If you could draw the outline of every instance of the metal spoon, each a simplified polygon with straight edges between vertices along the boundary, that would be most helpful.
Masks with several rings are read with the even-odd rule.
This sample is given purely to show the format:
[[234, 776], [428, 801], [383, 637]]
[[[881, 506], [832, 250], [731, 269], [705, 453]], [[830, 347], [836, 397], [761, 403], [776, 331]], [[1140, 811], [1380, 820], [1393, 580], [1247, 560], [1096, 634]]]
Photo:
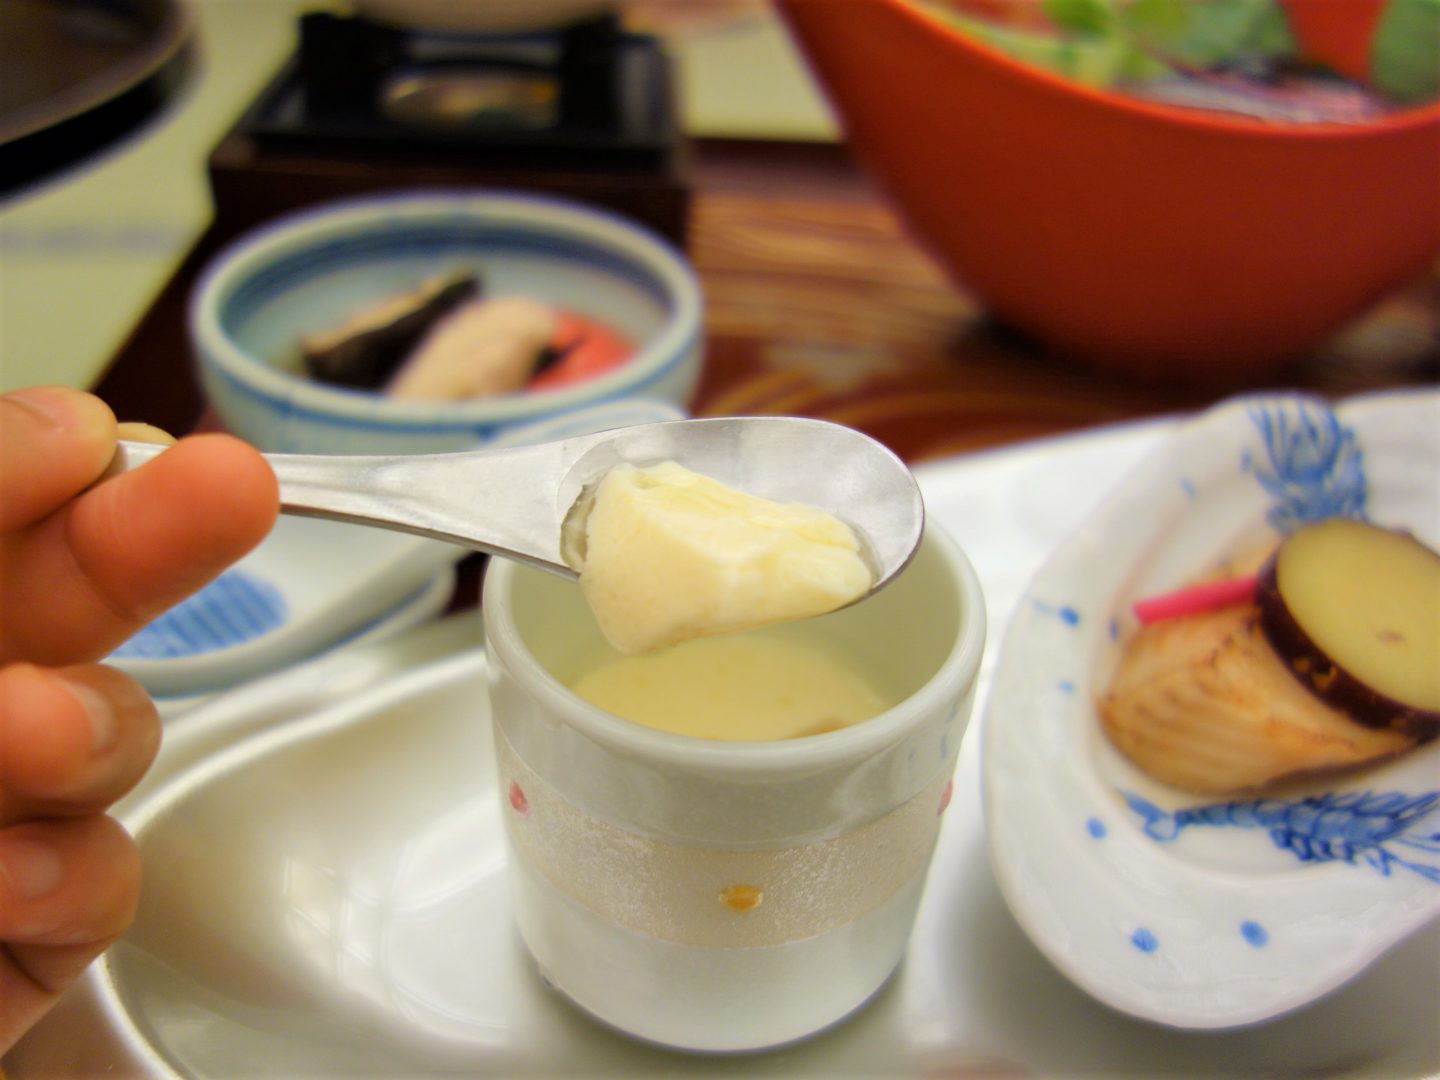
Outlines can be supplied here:
[[[480, 449], [437, 454], [369, 456], [266, 454], [279, 482], [282, 513], [346, 521], [415, 533], [524, 562], [574, 578], [579, 568], [567, 562], [561, 536], [565, 521], [586, 488], [618, 464], [649, 465], [671, 460], [750, 494], [779, 501], [811, 504], [835, 515], [858, 532], [880, 588], [911, 560], [923, 532], [924, 510], [918, 487], [908, 468], [888, 448], [856, 430], [827, 421], [792, 417], [736, 417], [673, 421], [622, 428], [540, 444], [492, 450]], [[162, 445], [122, 441], [114, 468], [122, 472], [139, 466], [164, 451]]]

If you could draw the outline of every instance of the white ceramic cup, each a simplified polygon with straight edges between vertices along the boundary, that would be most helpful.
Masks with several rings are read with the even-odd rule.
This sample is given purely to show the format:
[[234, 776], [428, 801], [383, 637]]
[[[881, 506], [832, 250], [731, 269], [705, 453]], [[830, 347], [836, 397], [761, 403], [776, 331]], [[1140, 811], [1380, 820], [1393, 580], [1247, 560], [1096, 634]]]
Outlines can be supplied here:
[[795, 1041], [830, 1026], [860, 1007], [885, 983], [904, 956], [971, 708], [985, 635], [985, 607], [975, 572], [953, 541], [932, 526], [912, 564], [892, 584], [859, 604], [813, 621], [814, 629], [856, 657], [898, 704], [870, 720], [838, 731], [784, 741], [726, 742], [676, 735], [623, 720], [578, 698], [566, 686], [605, 646], [575, 583], [507, 560], [492, 560], [483, 592], [490, 692], [518, 926], [544, 977], [583, 1010], [616, 1029], [651, 1042], [697, 1051], [755, 1050]]

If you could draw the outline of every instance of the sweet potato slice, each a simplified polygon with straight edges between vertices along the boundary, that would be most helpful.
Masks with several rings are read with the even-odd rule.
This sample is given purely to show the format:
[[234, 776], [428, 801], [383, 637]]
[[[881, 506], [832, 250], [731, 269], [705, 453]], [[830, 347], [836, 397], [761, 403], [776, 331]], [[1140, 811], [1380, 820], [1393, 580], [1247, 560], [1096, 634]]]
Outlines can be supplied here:
[[1284, 540], [1259, 574], [1257, 592], [1261, 628], [1271, 645], [1303, 685], [1328, 704], [1340, 709], [1356, 721], [1375, 728], [1401, 730], [1424, 740], [1440, 732], [1440, 556], [1410, 535], [1349, 518], [1332, 518], [1301, 529]]

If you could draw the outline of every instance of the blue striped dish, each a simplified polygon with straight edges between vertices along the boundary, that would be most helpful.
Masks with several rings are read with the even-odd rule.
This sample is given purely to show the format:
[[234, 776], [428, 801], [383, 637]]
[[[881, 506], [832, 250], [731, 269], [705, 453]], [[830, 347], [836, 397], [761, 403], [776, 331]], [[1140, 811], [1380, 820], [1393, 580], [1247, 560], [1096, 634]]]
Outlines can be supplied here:
[[285, 621], [288, 606], [283, 594], [271, 583], [251, 573], [236, 569], [226, 572], [204, 589], [167, 611], [119, 647], [111, 656], [115, 659], [173, 659], [189, 657], [245, 643], [277, 628]]
[[[697, 279], [683, 256], [657, 235], [614, 214], [556, 198], [490, 192], [454, 191], [395, 194], [333, 203], [282, 218], [242, 238], [210, 262], [191, 297], [190, 326], [204, 389], [225, 427], [266, 450], [348, 453], [424, 452], [463, 449], [495, 439], [518, 426], [595, 405], [643, 397], [684, 406], [697, 384], [701, 361], [701, 295]], [[297, 344], [302, 335], [334, 324], [364, 306], [442, 272], [476, 272], [487, 296], [522, 295], [601, 320], [637, 344], [635, 355], [615, 369], [567, 387], [454, 402], [396, 402], [376, 393], [323, 385], [301, 375]]]

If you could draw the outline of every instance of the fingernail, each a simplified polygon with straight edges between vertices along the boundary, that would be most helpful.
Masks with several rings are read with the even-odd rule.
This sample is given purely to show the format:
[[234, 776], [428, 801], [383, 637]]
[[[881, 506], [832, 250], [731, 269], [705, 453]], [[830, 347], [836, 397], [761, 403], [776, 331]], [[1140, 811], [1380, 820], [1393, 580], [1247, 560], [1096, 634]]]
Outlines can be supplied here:
[[115, 746], [119, 737], [119, 724], [114, 710], [109, 700], [90, 685], [61, 677], [61, 681], [81, 705], [85, 712], [91, 728], [93, 750], [97, 753], [104, 753]]
[[127, 440], [168, 446], [177, 443], [177, 438], [163, 429], [147, 423], [128, 421], [119, 424], [117, 430], [118, 437]]
[[36, 900], [58, 889], [63, 879], [63, 863], [56, 851], [48, 845], [29, 838], [11, 837], [0, 846], [0, 877], [13, 897], [22, 900]]

